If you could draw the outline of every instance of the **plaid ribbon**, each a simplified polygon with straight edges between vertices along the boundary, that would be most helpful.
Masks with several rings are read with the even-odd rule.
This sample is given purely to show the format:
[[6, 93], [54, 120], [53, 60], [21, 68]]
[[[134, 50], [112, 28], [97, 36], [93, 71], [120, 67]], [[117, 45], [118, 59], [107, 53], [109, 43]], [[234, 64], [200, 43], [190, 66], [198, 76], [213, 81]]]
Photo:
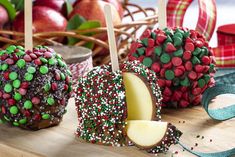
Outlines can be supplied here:
[[219, 46], [215, 48], [213, 48], [214, 54], [216, 58], [216, 63], [218, 67], [235, 67], [235, 43], [230, 45], [225, 45]]
[[[199, 2], [199, 18], [196, 26], [196, 30], [205, 36], [205, 38], [209, 41], [212, 36], [213, 33], [215, 28], [217, 15], [216, 8], [215, 0], [198, 0]], [[183, 20], [187, 9], [192, 2], [194, 0], [169, 0], [167, 6], [167, 22], [168, 26], [174, 27], [183, 25]]]

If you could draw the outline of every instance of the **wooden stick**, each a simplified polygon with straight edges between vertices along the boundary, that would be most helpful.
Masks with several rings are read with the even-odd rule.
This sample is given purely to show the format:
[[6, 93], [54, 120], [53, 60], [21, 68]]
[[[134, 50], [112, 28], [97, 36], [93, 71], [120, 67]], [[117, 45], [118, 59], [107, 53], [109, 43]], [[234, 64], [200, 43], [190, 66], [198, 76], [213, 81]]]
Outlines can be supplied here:
[[159, 28], [162, 29], [166, 28], [167, 26], [167, 20], [166, 15], [167, 17], [166, 12], [166, 0], [158, 0], [158, 16]]
[[116, 40], [114, 32], [113, 24], [112, 21], [112, 17], [111, 6], [112, 5], [108, 4], [104, 6], [105, 14], [106, 23], [107, 27], [108, 38], [110, 54], [112, 67], [112, 71], [114, 72], [118, 70], [119, 70], [119, 66], [117, 53]]
[[25, 50], [31, 50], [32, 52], [33, 46], [33, 40], [32, 35], [33, 37], [32, 26], [32, 0], [25, 0], [24, 3], [24, 22], [25, 30], [24, 28], [25, 42]]

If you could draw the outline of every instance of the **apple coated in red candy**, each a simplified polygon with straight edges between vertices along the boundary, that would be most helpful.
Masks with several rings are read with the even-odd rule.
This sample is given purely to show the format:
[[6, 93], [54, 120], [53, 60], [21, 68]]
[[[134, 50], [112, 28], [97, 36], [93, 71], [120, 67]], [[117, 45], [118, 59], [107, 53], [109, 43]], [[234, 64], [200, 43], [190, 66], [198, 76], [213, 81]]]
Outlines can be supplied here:
[[158, 29], [152, 31], [146, 30], [140, 38], [140, 39], [132, 43], [129, 54], [129, 60], [138, 60], [151, 69], [156, 73], [159, 78], [158, 83], [162, 90], [163, 98], [163, 107], [185, 107], [192, 106], [200, 104], [202, 94], [208, 87], [213, 86], [215, 82], [213, 77], [215, 72], [215, 59], [212, 50], [208, 45], [208, 43], [203, 36], [194, 30], [190, 30], [182, 28], [166, 28], [162, 30]]

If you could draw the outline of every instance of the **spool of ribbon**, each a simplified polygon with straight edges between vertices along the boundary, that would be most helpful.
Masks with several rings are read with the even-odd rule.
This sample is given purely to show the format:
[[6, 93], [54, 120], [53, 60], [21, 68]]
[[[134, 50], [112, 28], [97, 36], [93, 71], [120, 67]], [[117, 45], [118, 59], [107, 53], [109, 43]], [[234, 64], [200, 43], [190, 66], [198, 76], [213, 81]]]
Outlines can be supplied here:
[[[210, 101], [216, 97], [217, 96], [223, 94], [235, 94], [235, 86], [233, 85], [229, 85], [219, 84], [215, 86], [206, 90], [203, 95], [202, 100], [202, 104], [204, 108], [208, 114], [211, 118], [218, 121], [222, 121], [230, 119], [235, 117], [235, 104], [223, 108], [215, 109], [210, 109], [209, 106]], [[232, 149], [220, 152], [212, 153], [205, 153], [197, 152], [193, 151], [180, 142], [178, 142], [184, 149], [195, 155], [199, 157], [230, 157], [233, 155], [235, 155], [235, 148], [232, 148]]]
[[[205, 38], [209, 41], [212, 36], [213, 33], [215, 28], [217, 16], [216, 5], [215, 0], [198, 0], [199, 4], [199, 15], [196, 27], [196, 30], [205, 36]], [[193, 1], [194, 0], [169, 0], [167, 6], [167, 22], [168, 26], [172, 27], [181, 26], [183, 25], [183, 22], [186, 11], [190, 5]]]
[[217, 31], [218, 43], [218, 47], [214, 48], [213, 47], [214, 54], [216, 58], [216, 63], [218, 67], [235, 67], [235, 24], [229, 24], [225, 25], [219, 26]]

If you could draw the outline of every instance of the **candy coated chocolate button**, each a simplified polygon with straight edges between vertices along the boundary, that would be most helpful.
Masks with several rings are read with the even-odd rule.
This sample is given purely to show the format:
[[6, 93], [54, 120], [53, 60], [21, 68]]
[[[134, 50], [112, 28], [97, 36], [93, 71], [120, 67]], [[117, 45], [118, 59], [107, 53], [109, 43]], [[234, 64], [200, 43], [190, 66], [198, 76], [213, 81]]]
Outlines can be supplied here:
[[174, 69], [174, 73], [176, 77], [177, 77], [181, 76], [184, 72], [180, 69], [179, 68], [175, 68], [177, 69]]
[[31, 81], [33, 78], [33, 74], [30, 73], [26, 73], [24, 77], [26, 81]]
[[[50, 60], [49, 58], [49, 64], [51, 65], [55, 65], [56, 62], [55, 59], [51, 58]], [[137, 55], [137, 57], [138, 57], [138, 56]]]
[[41, 66], [39, 70], [41, 74], [47, 74], [48, 73], [48, 69], [47, 66]]
[[195, 48], [193, 43], [189, 42], [186, 42], [185, 46], [185, 50], [188, 51], [189, 51], [193, 52]]
[[145, 66], [150, 67], [151, 67], [153, 61], [152, 60], [150, 57], [146, 57], [145, 59], [144, 57], [143, 63]]
[[32, 99], [32, 103], [36, 105], [38, 105], [40, 103], [40, 99], [36, 97], [33, 97]]
[[171, 59], [170, 55], [166, 53], [165, 53], [161, 55], [160, 60], [162, 63], [168, 63]]
[[4, 64], [2, 65], [1, 66], [1, 70], [3, 70], [4, 71], [8, 69], [8, 64]]
[[12, 45], [6, 48], [6, 49], [9, 53], [13, 53], [16, 48], [16, 46]]
[[47, 99], [47, 103], [50, 105], [54, 105], [55, 103], [54, 99], [50, 97], [50, 98]]
[[50, 115], [48, 114], [43, 114], [42, 116], [42, 120], [43, 118], [45, 120], [50, 118]]
[[18, 80], [14, 80], [13, 83], [13, 87], [15, 88], [19, 88], [21, 84], [20, 80], [16, 79]]
[[22, 100], [21, 99], [22, 97], [20, 93], [15, 93], [14, 98], [16, 101]]
[[24, 102], [24, 108], [27, 109], [31, 109], [32, 107], [33, 106], [31, 101], [29, 100], [28, 100]]
[[175, 78], [175, 75], [173, 71], [171, 70], [166, 70], [165, 73], [165, 77], [167, 80], [171, 80]]
[[27, 120], [26, 118], [22, 118], [24, 119], [20, 119], [19, 122], [21, 124], [26, 124]]
[[28, 67], [27, 72], [32, 74], [36, 72], [36, 69], [33, 67]]
[[46, 58], [40, 57], [40, 61], [43, 63], [48, 63], [48, 60]]
[[32, 61], [32, 57], [31, 59], [30, 55], [26, 55], [25, 54], [24, 59], [26, 62], [31, 62]]
[[18, 108], [16, 106], [12, 106], [11, 108], [10, 106], [10, 113], [14, 115], [18, 113]]
[[51, 84], [50, 83], [46, 83], [48, 84], [44, 85], [44, 87], [43, 87], [46, 92], [48, 92], [51, 88]]
[[20, 59], [16, 62], [18, 63], [16, 63], [19, 68], [23, 68], [25, 65], [26, 64], [24, 59]]
[[9, 84], [7, 84], [4, 86], [4, 90], [6, 93], [10, 93], [12, 91], [12, 87], [11, 84], [7, 83]]
[[64, 67], [65, 65], [65, 64], [61, 59], [57, 59], [59, 66]]
[[183, 55], [183, 51], [184, 50], [180, 49], [178, 50], [173, 53], [175, 55], [173, 56], [180, 57]]
[[17, 79], [18, 75], [16, 72], [12, 72], [9, 74], [9, 78], [12, 80], [13, 80]]
[[173, 57], [172, 60], [172, 64], [175, 66], [180, 66], [182, 63], [182, 59], [179, 57]]

